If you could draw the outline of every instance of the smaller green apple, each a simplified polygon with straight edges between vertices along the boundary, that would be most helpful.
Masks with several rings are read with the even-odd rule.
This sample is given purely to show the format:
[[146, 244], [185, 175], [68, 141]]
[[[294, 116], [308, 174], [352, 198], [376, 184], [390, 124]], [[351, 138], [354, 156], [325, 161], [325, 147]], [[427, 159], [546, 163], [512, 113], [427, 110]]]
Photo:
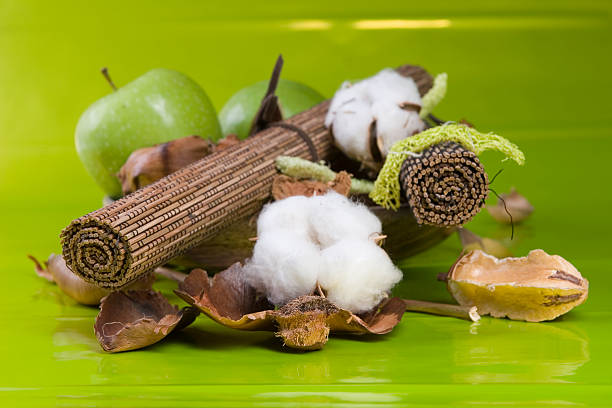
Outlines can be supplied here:
[[[268, 87], [268, 80], [264, 80], [253, 84], [238, 91], [229, 99], [221, 110], [219, 116], [220, 123], [224, 134], [236, 134], [239, 138], [243, 139], [247, 137], [253, 120], [255, 116]], [[308, 86], [301, 83], [289, 80], [280, 79], [275, 94], [277, 95], [283, 118], [286, 119], [296, 114], [304, 111], [316, 105], [325, 99], [320, 93]]]
[[121, 195], [121, 187], [116, 175], [131, 153], [137, 149], [192, 135], [196, 135], [216, 141], [221, 137], [221, 131], [215, 110], [203, 89], [193, 80], [181, 73], [166, 69], [153, 69], [131, 82], [93, 103], [82, 115], [76, 127], [75, 140], [77, 152], [86, 169], [108, 196], [117, 197]]

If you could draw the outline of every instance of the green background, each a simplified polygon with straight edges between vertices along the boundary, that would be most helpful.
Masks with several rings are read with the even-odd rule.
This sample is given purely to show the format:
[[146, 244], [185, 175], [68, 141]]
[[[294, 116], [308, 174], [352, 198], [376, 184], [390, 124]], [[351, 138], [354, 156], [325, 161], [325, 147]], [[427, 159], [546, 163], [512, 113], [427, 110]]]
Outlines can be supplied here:
[[[3, 406], [293, 406], [508, 406], [609, 406], [612, 395], [611, 302], [608, 285], [612, 284], [610, 159], [612, 151], [611, 75], [612, 34], [610, 1], [387, 2], [373, 1], [244, 2], [0, 1], [0, 276], [3, 292], [0, 298], [0, 400]], [[527, 163], [522, 169], [490, 152], [482, 156], [489, 173], [505, 169], [492, 186], [500, 193], [515, 185], [536, 207], [532, 218], [518, 228], [511, 248], [517, 256], [539, 247], [570, 260], [592, 283], [587, 303], [554, 322], [535, 324], [487, 318], [473, 324], [456, 319], [409, 313], [391, 334], [374, 338], [333, 337], [322, 352], [288, 353], [271, 334], [231, 331], [200, 317], [195, 325], [146, 350], [112, 355], [101, 352], [92, 332], [97, 309], [79, 306], [34, 274], [26, 253], [44, 257], [59, 250], [58, 233], [74, 218], [99, 207], [102, 194], [83, 169], [73, 147], [74, 128], [81, 113], [92, 102], [110, 92], [98, 69], [106, 65], [119, 86], [155, 67], [173, 68], [188, 74], [205, 88], [218, 110], [235, 90], [267, 77], [279, 52], [285, 57], [284, 77], [305, 82], [329, 97], [344, 79], [368, 76], [384, 67], [417, 62], [433, 73], [449, 73], [449, 94], [435, 114], [446, 119], [466, 118], [483, 131], [493, 130], [517, 143], [526, 153]], [[461, 249], [455, 235], [438, 247], [402, 263], [405, 278], [395, 292], [406, 297], [438, 301], [451, 301], [435, 274], [446, 271]], [[478, 234], [508, 241], [510, 229], [499, 226], [483, 211], [468, 227]], [[168, 292], [173, 285], [161, 282], [160, 288]]]

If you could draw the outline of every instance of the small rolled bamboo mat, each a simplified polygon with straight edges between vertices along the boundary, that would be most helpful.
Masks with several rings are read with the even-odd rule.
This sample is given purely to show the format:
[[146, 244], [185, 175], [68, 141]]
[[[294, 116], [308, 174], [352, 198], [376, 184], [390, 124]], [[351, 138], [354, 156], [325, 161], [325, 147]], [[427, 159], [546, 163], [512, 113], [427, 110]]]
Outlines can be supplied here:
[[444, 142], [424, 150], [420, 157], [413, 156], [408, 158], [401, 167], [400, 176], [402, 187], [418, 223], [442, 226], [455, 226], [464, 224], [480, 211], [485, 202], [488, 192], [488, 177], [476, 154], [467, 150], [455, 142]]
[[[61, 234], [63, 256], [69, 268], [87, 281], [108, 288], [118, 288], [178, 256], [237, 221], [255, 214], [270, 196], [272, 181], [276, 174], [275, 159], [280, 155], [294, 156], [310, 159], [311, 155], [308, 146], [293, 130], [273, 126], [230, 148], [208, 156], [122, 199], [73, 221]], [[300, 128], [311, 138], [320, 159], [329, 159], [335, 151], [328, 131], [323, 124], [329, 105], [328, 100], [285, 121]], [[403, 66], [397, 70], [404, 75], [413, 77], [422, 95], [432, 87], [432, 78], [424, 69], [414, 66]]]

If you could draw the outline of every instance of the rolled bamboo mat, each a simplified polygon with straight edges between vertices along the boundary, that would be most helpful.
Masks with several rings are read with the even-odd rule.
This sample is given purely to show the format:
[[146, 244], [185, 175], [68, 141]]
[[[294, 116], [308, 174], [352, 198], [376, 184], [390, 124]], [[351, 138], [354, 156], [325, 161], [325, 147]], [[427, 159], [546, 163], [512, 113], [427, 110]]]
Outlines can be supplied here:
[[[109, 205], [75, 220], [61, 232], [64, 259], [71, 270], [87, 281], [109, 288], [118, 288], [178, 256], [237, 221], [255, 214], [269, 198], [273, 179], [276, 174], [275, 160], [280, 154], [312, 159], [309, 147], [293, 130], [281, 127], [273, 127], [262, 131], [233, 147], [210, 155], [184, 168]], [[320, 159], [330, 159], [335, 152], [331, 138], [323, 123], [330, 101], [326, 101], [285, 121], [300, 128], [309, 136]], [[413, 77], [422, 95], [432, 87], [432, 77], [418, 66], [403, 66], [397, 70], [404, 75]]]
[[400, 178], [403, 190], [415, 217], [418, 223], [442, 226], [455, 226], [464, 224], [480, 211], [485, 202], [488, 192], [488, 177], [476, 154], [467, 150], [455, 142], [444, 142], [433, 146], [423, 151], [420, 157], [412, 156], [405, 160], [401, 167]]

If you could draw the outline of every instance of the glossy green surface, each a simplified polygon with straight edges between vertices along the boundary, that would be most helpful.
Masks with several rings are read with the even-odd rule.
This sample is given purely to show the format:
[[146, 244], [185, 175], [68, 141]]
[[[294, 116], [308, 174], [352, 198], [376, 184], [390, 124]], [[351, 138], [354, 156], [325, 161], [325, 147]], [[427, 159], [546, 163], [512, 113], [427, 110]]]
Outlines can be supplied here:
[[[612, 394], [612, 354], [610, 350], [612, 302], [608, 292], [612, 283], [610, 157], [612, 150], [612, 115], [610, 107], [612, 36], [609, 1], [473, 2], [306, 2], [299, 4], [279, 1], [255, 7], [253, 2], [70, 2], [14, 1], [0, 1], [0, 260], [2, 323], [0, 327], [0, 401], [3, 406], [111, 406], [115, 407], [278, 406], [407, 406], [430, 407], [467, 406], [609, 406]], [[493, 130], [521, 145], [528, 161], [522, 169], [490, 152], [482, 156], [489, 173], [505, 168], [492, 187], [500, 193], [515, 185], [537, 208], [532, 218], [518, 228], [511, 249], [520, 256], [533, 248], [542, 248], [572, 261], [592, 283], [588, 302], [554, 322], [534, 324], [487, 318], [473, 324], [457, 319], [408, 314], [391, 334], [378, 337], [333, 337], [324, 350], [306, 354], [286, 352], [271, 334], [230, 331], [200, 317], [194, 326], [146, 350], [112, 355], [101, 351], [93, 335], [94, 308], [79, 307], [35, 275], [25, 253], [43, 257], [59, 249], [58, 233], [70, 220], [100, 206], [101, 193], [79, 162], [73, 144], [74, 127], [83, 109], [108, 90], [97, 69], [109, 65], [118, 84], [160, 65], [187, 73], [205, 88], [217, 108], [235, 91], [267, 75], [279, 51], [285, 56], [284, 77], [310, 83], [329, 97], [344, 79], [364, 77], [383, 67], [416, 61], [435, 73], [449, 73], [449, 95], [435, 112], [445, 119], [467, 118], [483, 131]], [[438, 247], [403, 263], [405, 278], [396, 293], [409, 298], [451, 301], [443, 285], [435, 280], [436, 274], [447, 270], [459, 251], [458, 240], [454, 236]], [[479, 234], [507, 240], [510, 232], [482, 212], [469, 227]], [[168, 294], [173, 285], [163, 281], [158, 287]]]
[[[252, 123], [268, 87], [269, 80], [259, 81], [240, 90], [230, 97], [219, 112], [219, 119], [224, 134], [235, 133], [241, 140], [248, 136]], [[274, 93], [278, 98], [278, 103], [282, 114], [285, 119], [310, 108], [325, 100], [321, 94], [309, 86], [295, 81], [287, 80], [281, 78]]]

